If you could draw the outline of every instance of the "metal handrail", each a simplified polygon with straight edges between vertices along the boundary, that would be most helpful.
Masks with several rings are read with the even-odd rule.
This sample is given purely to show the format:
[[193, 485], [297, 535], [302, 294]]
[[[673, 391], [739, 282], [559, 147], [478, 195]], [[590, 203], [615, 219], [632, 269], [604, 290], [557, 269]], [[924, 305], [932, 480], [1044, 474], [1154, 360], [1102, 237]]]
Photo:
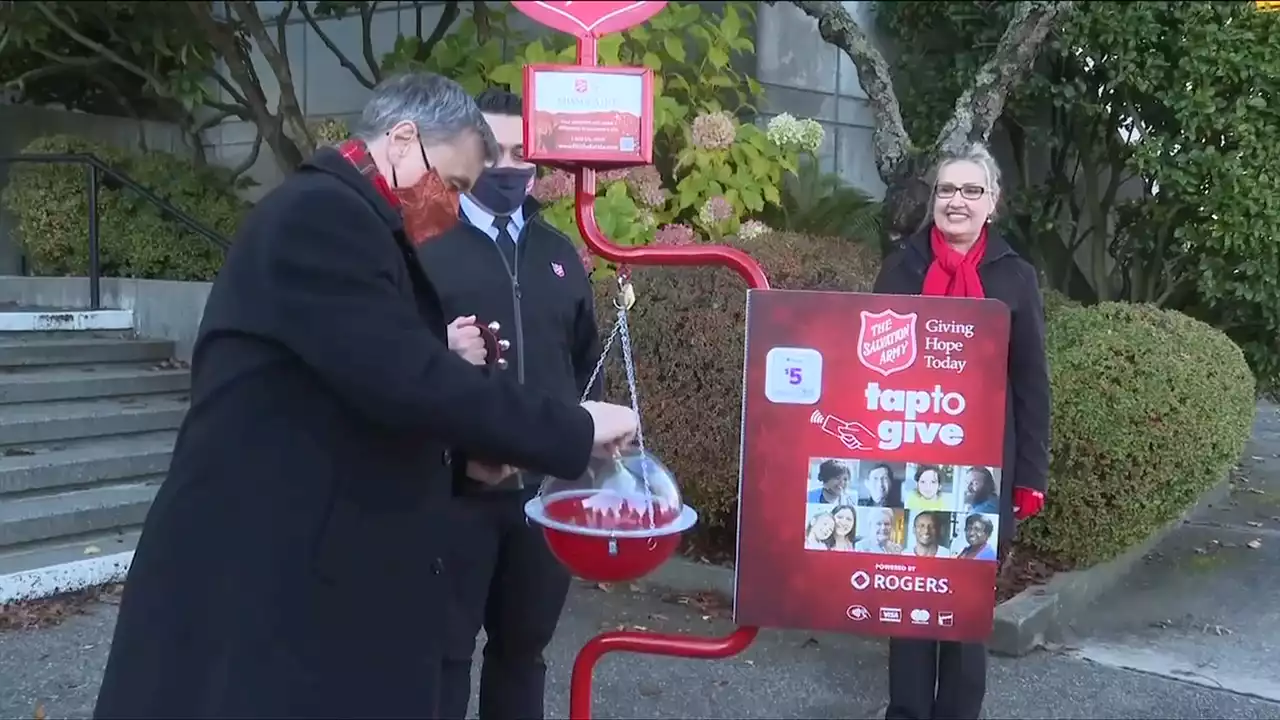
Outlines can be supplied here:
[[224, 252], [230, 249], [230, 241], [209, 228], [117, 169], [112, 167], [95, 155], [87, 153], [62, 154], [52, 153], [21, 153], [16, 155], [0, 155], [0, 165], [22, 163], [45, 164], [81, 164], [87, 168], [89, 266], [90, 304], [93, 310], [101, 309], [101, 272], [98, 218], [99, 172], [147, 200], [161, 211]]

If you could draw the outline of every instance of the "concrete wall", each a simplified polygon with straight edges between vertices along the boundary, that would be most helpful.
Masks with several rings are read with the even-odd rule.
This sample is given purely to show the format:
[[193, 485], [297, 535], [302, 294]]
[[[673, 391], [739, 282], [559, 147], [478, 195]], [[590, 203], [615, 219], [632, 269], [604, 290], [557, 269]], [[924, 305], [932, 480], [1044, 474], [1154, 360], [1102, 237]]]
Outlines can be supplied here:
[[[91, 115], [57, 109], [0, 103], [0, 156], [17, 154], [32, 141], [42, 136], [57, 134], [72, 134], [126, 149], [136, 149], [140, 147], [182, 155], [193, 156], [193, 149], [187, 137], [175, 126], [164, 123]], [[0, 275], [18, 273], [20, 269], [20, 253], [14, 237], [15, 220], [0, 209]], [[7, 185], [9, 169], [6, 164], [0, 162], [0, 192]]]
[[[103, 278], [101, 286], [103, 308], [133, 310], [135, 328], [141, 337], [173, 340], [176, 345], [175, 355], [178, 359], [190, 361], [191, 352], [211, 286], [206, 283], [144, 280], [124, 278]], [[13, 303], [23, 306], [51, 307], [66, 309], [86, 309], [90, 307], [88, 279], [83, 277], [43, 278], [0, 276], [0, 304]]]

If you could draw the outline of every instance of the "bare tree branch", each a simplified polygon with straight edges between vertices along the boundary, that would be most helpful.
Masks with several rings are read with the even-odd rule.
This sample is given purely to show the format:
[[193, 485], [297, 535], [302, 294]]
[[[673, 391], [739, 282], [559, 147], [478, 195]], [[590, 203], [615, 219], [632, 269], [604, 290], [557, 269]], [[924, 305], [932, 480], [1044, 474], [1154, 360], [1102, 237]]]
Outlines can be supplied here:
[[[492, 35], [492, 26], [487, 6], [483, 0], [473, 0], [473, 6], [472, 17], [477, 30], [477, 40], [482, 44], [488, 41]], [[441, 27], [437, 24], [437, 31]]]
[[247, 99], [231, 81], [215, 70], [212, 74], [213, 78], [219, 85], [235, 102], [246, 107], [250, 107]]
[[380, 82], [381, 78], [380, 66], [374, 54], [372, 38], [372, 24], [377, 2], [365, 2], [360, 4], [360, 11], [362, 30], [362, 48], [364, 57], [374, 83]]
[[376, 82], [366, 77], [359, 69], [337, 46], [330, 37], [321, 27], [318, 21], [308, 8], [307, 2], [299, 2], [299, 9], [303, 17], [323, 43], [335, 56], [341, 65], [350, 72], [361, 85], [367, 88], [373, 88]]
[[1026, 75], [1034, 64], [1044, 40], [1061, 15], [1071, 10], [1074, 5], [1073, 1], [1023, 1], [1017, 3], [1008, 25], [991, 57], [977, 72], [972, 83], [957, 100], [953, 114], [940, 133], [937, 144], [944, 149], [952, 149], [967, 142], [986, 142], [996, 121], [1003, 112], [1009, 90]]
[[[213, 17], [207, 2], [200, 0], [187, 0], [187, 6], [192, 16], [223, 59], [233, 80], [244, 91], [240, 98], [244, 100], [242, 113], [237, 113], [233, 105], [209, 102], [205, 104], [216, 109], [225, 109], [255, 124], [259, 134], [272, 150], [282, 170], [290, 171], [303, 161], [304, 156], [297, 144], [283, 132], [279, 120], [269, 107], [246, 48], [242, 44], [233, 29]], [[220, 76], [215, 76], [219, 83], [234, 95], [238, 95], [231, 82]]]
[[[460, 15], [459, 1], [453, 0], [446, 3], [439, 19], [431, 34], [424, 42], [420, 42], [415, 53], [415, 61], [424, 62], [429, 59], [435, 47], [443, 38]], [[487, 18], [487, 11], [484, 7], [483, 2], [476, 2], [481, 10], [481, 15]], [[420, 21], [418, 38], [421, 40]], [[419, 22], [421, 10], [419, 7]], [[483, 22], [488, 23], [487, 19]]]
[[[903, 122], [901, 108], [895, 92], [888, 64], [866, 34], [840, 2], [793, 0], [793, 4], [808, 16], [816, 19], [822, 39], [843, 51], [854, 64], [860, 82], [870, 101], [876, 125], [873, 137], [876, 165], [881, 178], [887, 180], [896, 175], [900, 165], [907, 156], [911, 143]], [[777, 0], [765, 0], [772, 6]]]
[[49, 22], [76, 42], [122, 68], [136, 75], [151, 85], [155, 92], [162, 97], [169, 99], [176, 99], [170, 89], [151, 73], [124, 58], [118, 53], [82, 34], [69, 25], [60, 18], [43, 2], [31, 3]]
[[33, 51], [53, 62], [26, 71], [17, 77], [3, 82], [3, 86], [21, 91], [25, 89], [25, 85], [36, 80], [74, 70], [79, 71], [84, 71], [102, 64], [107, 61], [97, 58], [81, 58], [59, 55], [37, 47]]
[[249, 153], [241, 162], [231, 169], [232, 177], [237, 178], [244, 174], [253, 167], [260, 155], [261, 148], [263, 143], [263, 133], [259, 132], [255, 136], [254, 140]]
[[316, 147], [300, 107], [289, 62], [269, 36], [255, 3], [244, 0], [229, 0], [228, 4], [235, 12], [256, 44], [259, 51], [277, 78], [279, 90], [278, 112], [288, 127], [292, 130], [295, 143], [301, 143], [300, 149], [309, 155]]

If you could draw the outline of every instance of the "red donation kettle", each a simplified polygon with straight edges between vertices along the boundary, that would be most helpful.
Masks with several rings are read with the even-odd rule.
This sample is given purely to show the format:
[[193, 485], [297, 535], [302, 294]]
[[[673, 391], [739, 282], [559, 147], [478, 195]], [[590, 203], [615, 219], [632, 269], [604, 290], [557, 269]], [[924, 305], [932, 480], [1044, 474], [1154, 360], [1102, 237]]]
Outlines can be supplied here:
[[672, 556], [679, 546], [681, 534], [696, 523], [698, 513], [684, 503], [671, 471], [653, 456], [641, 450], [631, 450], [617, 457], [592, 459], [583, 475], [574, 480], [546, 478], [538, 495], [525, 505], [527, 519], [540, 525], [552, 553], [574, 576], [596, 582], [622, 582], [638, 579], [650, 573]]

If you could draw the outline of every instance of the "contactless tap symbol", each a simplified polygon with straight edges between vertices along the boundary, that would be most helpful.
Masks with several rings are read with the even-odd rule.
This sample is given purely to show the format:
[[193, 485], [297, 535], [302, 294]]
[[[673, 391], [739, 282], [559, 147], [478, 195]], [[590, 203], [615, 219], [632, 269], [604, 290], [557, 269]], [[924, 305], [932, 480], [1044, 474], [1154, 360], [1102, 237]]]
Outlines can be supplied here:
[[810, 417], [810, 422], [820, 427], [824, 433], [837, 438], [848, 450], [857, 450], [872, 449], [877, 438], [867, 427], [858, 422], [844, 420], [833, 415], [823, 413], [819, 410], [815, 410]]

